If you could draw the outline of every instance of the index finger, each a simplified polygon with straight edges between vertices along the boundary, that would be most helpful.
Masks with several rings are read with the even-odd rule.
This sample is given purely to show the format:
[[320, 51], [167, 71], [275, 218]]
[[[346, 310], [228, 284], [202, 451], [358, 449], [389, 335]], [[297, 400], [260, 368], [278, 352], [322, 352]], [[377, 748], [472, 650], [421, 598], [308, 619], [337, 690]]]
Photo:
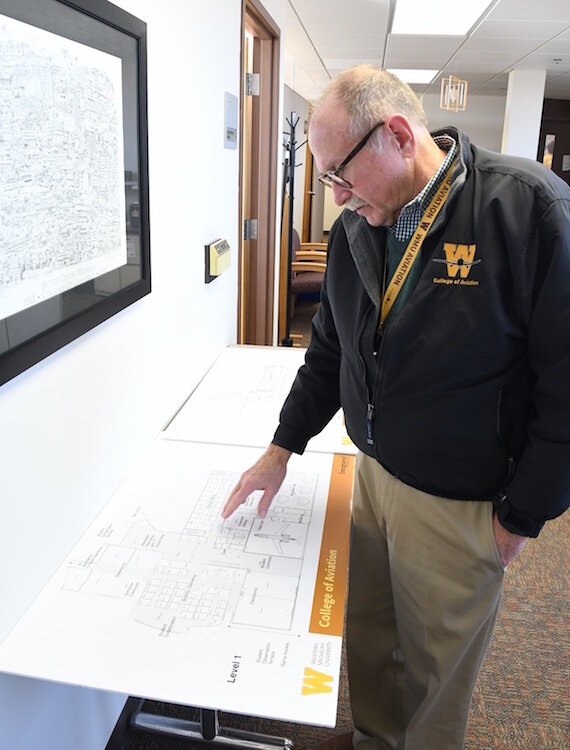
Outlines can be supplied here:
[[222, 518], [226, 519], [244, 502], [251, 493], [249, 489], [244, 488], [243, 478], [241, 478], [231, 492], [224, 505], [221, 514]]

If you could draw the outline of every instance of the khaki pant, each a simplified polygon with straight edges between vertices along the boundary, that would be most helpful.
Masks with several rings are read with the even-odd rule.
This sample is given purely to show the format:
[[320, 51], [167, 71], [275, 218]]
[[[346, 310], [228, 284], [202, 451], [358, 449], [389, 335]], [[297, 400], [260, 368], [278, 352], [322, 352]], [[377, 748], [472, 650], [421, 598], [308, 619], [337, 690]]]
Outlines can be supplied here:
[[390, 475], [374, 459], [358, 454], [354, 496], [347, 631], [348, 674], [355, 731], [354, 746], [359, 750], [462, 750], [474, 684], [492, 633], [500, 600], [504, 572], [494, 540], [492, 521], [493, 503], [447, 500], [413, 489]]

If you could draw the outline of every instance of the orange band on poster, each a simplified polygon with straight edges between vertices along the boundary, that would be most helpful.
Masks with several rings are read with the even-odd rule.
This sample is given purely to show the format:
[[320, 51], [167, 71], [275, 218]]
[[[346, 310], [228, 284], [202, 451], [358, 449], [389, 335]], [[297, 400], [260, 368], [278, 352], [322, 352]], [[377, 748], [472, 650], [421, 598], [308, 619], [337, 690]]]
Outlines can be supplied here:
[[351, 455], [334, 455], [318, 568], [316, 578], [309, 633], [342, 636], [343, 632], [345, 603], [347, 590], [348, 561], [350, 536], [351, 500], [352, 493], [355, 457]]

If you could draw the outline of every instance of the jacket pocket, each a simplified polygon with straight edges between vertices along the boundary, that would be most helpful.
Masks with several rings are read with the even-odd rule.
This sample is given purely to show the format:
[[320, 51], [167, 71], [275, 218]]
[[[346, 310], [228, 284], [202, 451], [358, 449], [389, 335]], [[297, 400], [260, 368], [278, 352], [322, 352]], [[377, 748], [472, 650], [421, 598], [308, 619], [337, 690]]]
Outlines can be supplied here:
[[504, 575], [506, 569], [502, 561], [497, 545], [494, 532], [494, 518], [495, 512], [493, 503], [486, 503], [488, 514], [488, 520], [487, 525], [489, 537], [489, 546], [492, 558], [497, 565], [502, 575]]

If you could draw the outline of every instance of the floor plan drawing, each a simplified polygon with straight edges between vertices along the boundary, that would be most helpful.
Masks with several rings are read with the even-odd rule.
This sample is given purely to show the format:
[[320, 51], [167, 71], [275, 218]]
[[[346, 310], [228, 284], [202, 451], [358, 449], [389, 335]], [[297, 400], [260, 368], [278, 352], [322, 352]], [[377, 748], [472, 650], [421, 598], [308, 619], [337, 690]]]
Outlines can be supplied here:
[[[222, 505], [243, 471], [260, 457], [259, 448], [205, 444], [157, 438], [83, 535], [19, 622], [0, 645], [0, 671], [208, 708], [334, 725], [341, 654], [350, 522], [350, 498], [353, 457], [314, 453], [290, 457], [287, 475], [265, 518], [257, 516], [259, 493], [253, 493], [227, 520], [220, 517]], [[316, 685], [305, 681], [314, 671], [321, 673]]]
[[[225, 348], [195, 391], [164, 432], [164, 436], [168, 439], [256, 446], [265, 447], [271, 440], [278, 423], [280, 410], [298, 371], [304, 361], [305, 349], [290, 347], [237, 346]], [[307, 445], [307, 450], [337, 453], [356, 454], [356, 449], [346, 431], [342, 411], [339, 410], [322, 432], [311, 439]]]
[[213, 470], [207, 478], [194, 506], [180, 529], [157, 528], [138, 507], [133, 517], [114, 528], [108, 525], [95, 540], [95, 544], [79, 557], [72, 556], [67, 565], [63, 591], [122, 598], [133, 601], [132, 618], [154, 629], [162, 638], [177, 633], [187, 633], [193, 628], [233, 627], [258, 627], [287, 630], [292, 624], [308, 530], [315, 498], [316, 477], [309, 474], [291, 474], [285, 482], [267, 517], [259, 520], [256, 511], [259, 493], [255, 493], [238, 513], [224, 522], [219, 521], [223, 502], [240, 476], [227, 471]]

